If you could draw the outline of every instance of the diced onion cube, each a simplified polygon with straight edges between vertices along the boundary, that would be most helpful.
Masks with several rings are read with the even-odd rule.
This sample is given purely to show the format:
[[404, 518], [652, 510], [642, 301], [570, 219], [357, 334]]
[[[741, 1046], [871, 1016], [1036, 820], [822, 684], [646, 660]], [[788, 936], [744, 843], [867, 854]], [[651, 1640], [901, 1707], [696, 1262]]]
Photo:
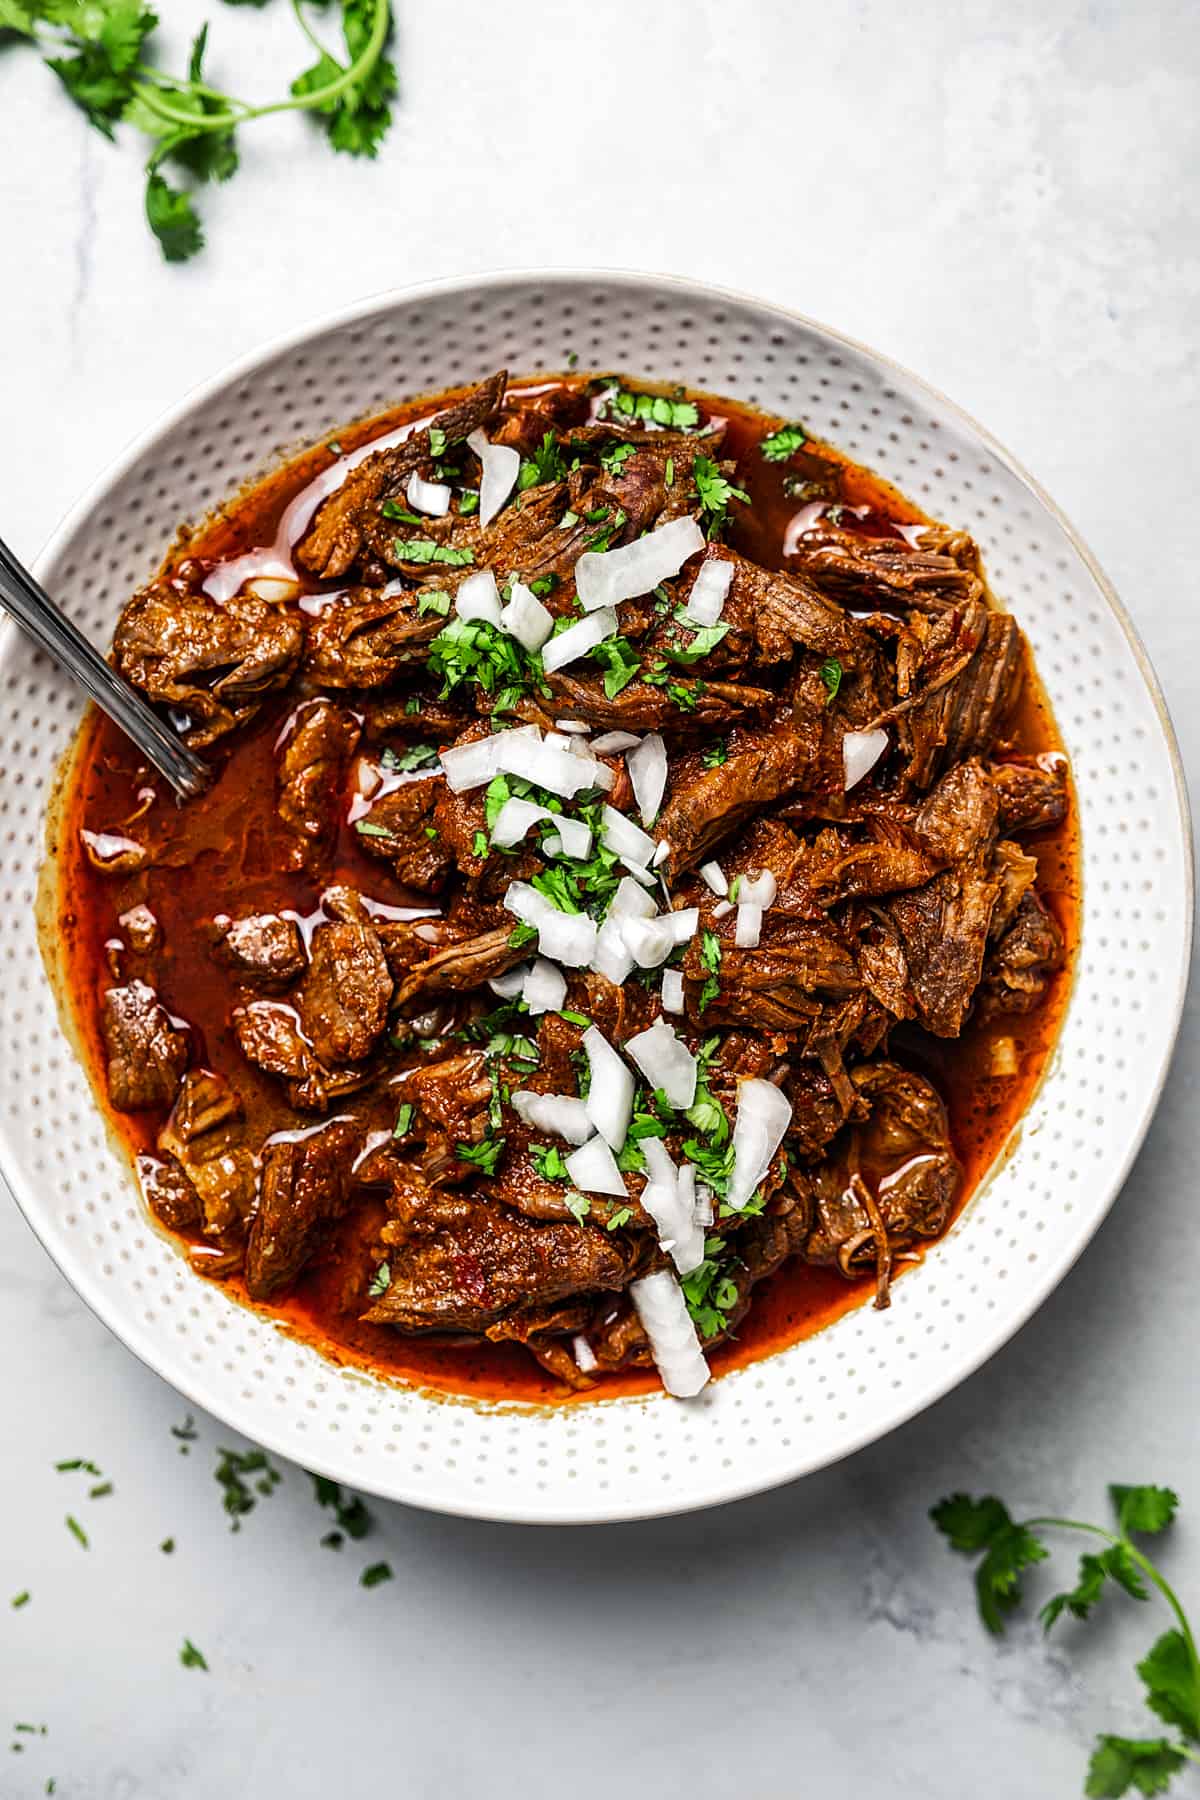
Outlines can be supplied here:
[[532, 591], [520, 581], [513, 581], [510, 590], [510, 599], [501, 610], [499, 622], [502, 629], [521, 644], [527, 651], [535, 652], [541, 649], [552, 634], [554, 622], [553, 616]]
[[660, 733], [652, 732], [647, 735], [638, 746], [627, 753], [626, 762], [640, 816], [644, 825], [650, 826], [656, 818], [664, 796], [668, 774], [668, 761], [665, 743]]
[[593, 1134], [593, 1127], [587, 1116], [584, 1103], [575, 1096], [546, 1095], [528, 1090], [516, 1090], [511, 1097], [512, 1106], [522, 1120], [537, 1130], [550, 1132], [575, 1146], [582, 1146]]
[[617, 614], [610, 609], [603, 609], [569, 626], [565, 631], [548, 638], [542, 649], [543, 666], [547, 673], [554, 672], [585, 656], [600, 643], [618, 631]]
[[665, 969], [662, 976], [661, 993], [661, 1000], [664, 1011], [680, 1015], [684, 1010], [684, 988], [682, 971], [676, 969]]
[[546, 1012], [560, 1010], [567, 995], [567, 982], [561, 970], [544, 957], [539, 956], [534, 962], [524, 980], [521, 992], [530, 1016], [538, 1016]]
[[630, 1294], [666, 1391], [676, 1397], [689, 1398], [699, 1394], [711, 1377], [680, 1284], [672, 1272], [664, 1268], [631, 1283]]
[[617, 1165], [612, 1149], [602, 1136], [596, 1135], [564, 1160], [572, 1183], [585, 1193], [628, 1197], [625, 1181]]
[[846, 732], [842, 741], [844, 772], [844, 791], [849, 791], [865, 777], [888, 748], [889, 740], [886, 732], [879, 728], [873, 730]]
[[589, 1115], [601, 1136], [613, 1150], [619, 1150], [624, 1144], [632, 1114], [635, 1086], [633, 1073], [598, 1027], [592, 1025], [583, 1033], [582, 1046], [587, 1057], [591, 1077], [586, 1103]]
[[649, 1028], [626, 1040], [625, 1050], [640, 1070], [651, 1089], [661, 1089], [671, 1107], [682, 1112], [694, 1104], [697, 1081], [697, 1060], [671, 1024], [661, 1017]]
[[742, 1080], [738, 1090], [738, 1103], [732, 1141], [733, 1165], [725, 1201], [730, 1210], [742, 1211], [765, 1176], [792, 1119], [792, 1105], [780, 1088], [760, 1077]]
[[706, 541], [698, 524], [688, 516], [667, 522], [629, 544], [604, 552], [585, 552], [575, 566], [576, 589], [581, 605], [586, 612], [613, 607], [622, 601], [648, 594], [660, 583], [677, 575], [689, 557], [704, 549]]
[[479, 520], [481, 527], [486, 529], [504, 505], [517, 481], [520, 464], [520, 454], [510, 446], [491, 444], [481, 429], [472, 432], [465, 441], [480, 460], [482, 471], [480, 489]]
[[733, 561], [710, 552], [698, 571], [684, 608], [685, 620], [699, 627], [711, 627], [719, 621], [731, 586], [734, 572]]
[[500, 601], [494, 573], [489, 569], [482, 569], [465, 578], [458, 587], [454, 601], [454, 609], [459, 617], [466, 621], [481, 620], [498, 627], [501, 619]]
[[406, 496], [409, 507], [414, 511], [436, 517], [445, 516], [449, 510], [452, 496], [451, 488], [443, 483], [425, 481], [414, 470], [407, 483]]
[[763, 910], [761, 906], [751, 903], [740, 903], [737, 908], [734, 943], [737, 948], [755, 948], [760, 944]]

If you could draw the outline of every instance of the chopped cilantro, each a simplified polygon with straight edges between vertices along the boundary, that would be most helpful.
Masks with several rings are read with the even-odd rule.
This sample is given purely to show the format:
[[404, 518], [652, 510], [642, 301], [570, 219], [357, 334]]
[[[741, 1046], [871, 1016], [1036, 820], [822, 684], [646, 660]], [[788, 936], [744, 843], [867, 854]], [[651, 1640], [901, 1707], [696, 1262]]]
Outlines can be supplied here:
[[428, 430], [428, 438], [430, 455], [434, 458], [440, 458], [444, 456], [447, 446], [447, 436], [444, 429], [435, 425], [431, 425]]
[[222, 1507], [230, 1518], [232, 1531], [239, 1531], [241, 1518], [254, 1509], [256, 1500], [246, 1476], [256, 1477], [254, 1488], [259, 1495], [268, 1496], [280, 1482], [281, 1477], [271, 1464], [265, 1452], [260, 1449], [241, 1451], [219, 1447], [215, 1479], [222, 1490]]
[[110, 1496], [114, 1490], [112, 1481], [104, 1481], [89, 1488], [89, 1497], [93, 1499]]
[[392, 550], [398, 561], [416, 564], [439, 564], [452, 567], [463, 567], [474, 563], [475, 558], [473, 549], [466, 547], [459, 548], [449, 545], [443, 545], [428, 537], [414, 537], [394, 540]]
[[517, 489], [519, 493], [533, 486], [563, 480], [567, 472], [553, 432], [547, 429], [540, 444], [530, 457], [522, 460], [517, 481]]
[[591, 1203], [587, 1197], [577, 1191], [573, 1190], [566, 1195], [565, 1200], [568, 1209], [577, 1222], [582, 1224], [590, 1215]]
[[439, 632], [429, 647], [428, 670], [443, 681], [442, 696], [447, 696], [465, 683], [471, 683], [490, 694], [511, 689], [516, 697], [534, 687], [540, 692], [543, 685], [540, 657], [523, 650], [516, 640], [484, 620], [466, 620], [455, 617]]
[[406, 1101], [399, 1106], [392, 1134], [394, 1138], [400, 1138], [406, 1135], [411, 1127], [414, 1111], [413, 1103]]
[[828, 699], [827, 703], [831, 703], [838, 693], [843, 676], [843, 666], [837, 658], [830, 658], [821, 664], [820, 673], [821, 679], [827, 691]]
[[392, 838], [394, 834], [384, 827], [366, 820], [356, 820], [355, 829], [360, 835], [380, 839], [387, 839]]
[[536, 578], [528, 584], [530, 590], [535, 596], [544, 599], [558, 586], [559, 578], [556, 573], [551, 573]]
[[702, 755], [703, 765], [707, 768], [712, 769], [723, 765], [728, 759], [728, 744], [726, 739], [718, 738], [705, 749]]
[[619, 389], [606, 400], [606, 409], [621, 415], [675, 430], [695, 429], [699, 422], [699, 411], [693, 402]]
[[383, 503], [380, 508], [381, 515], [391, 520], [413, 525], [420, 527], [424, 524], [423, 518], [419, 514], [400, 506], [396, 501], [388, 500]]
[[702, 513], [707, 516], [704, 522], [709, 537], [715, 536], [725, 524], [729, 502], [736, 498], [749, 506], [749, 496], [722, 475], [716, 462], [711, 457], [697, 456], [693, 465], [693, 477]]
[[456, 1143], [455, 1151], [460, 1160], [480, 1169], [484, 1173], [490, 1176], [495, 1174], [498, 1162], [507, 1142], [504, 1136], [486, 1138], [477, 1144]]
[[530, 1156], [539, 1175], [548, 1180], [568, 1180], [569, 1175], [565, 1162], [557, 1146], [534, 1145], [530, 1147]]
[[421, 594], [418, 598], [417, 609], [418, 617], [434, 614], [445, 617], [449, 614], [451, 601], [449, 595], [443, 592], [436, 590]]
[[664, 484], [668, 489], [674, 486], [674, 458], [669, 456], [666, 460], [664, 467]]
[[635, 454], [636, 446], [625, 442], [616, 442], [600, 452], [600, 463], [605, 472], [614, 476], [620, 475], [624, 463]]
[[640, 673], [640, 659], [627, 639], [618, 635], [607, 639], [594, 646], [588, 654], [590, 659], [600, 664], [605, 670], [603, 681], [606, 698], [613, 699]]
[[507, 942], [509, 948], [520, 949], [536, 941], [538, 935], [537, 928], [524, 922], [519, 922], [510, 933]]
[[384, 749], [381, 759], [382, 765], [391, 772], [412, 772], [437, 763], [439, 754], [437, 747], [430, 744], [416, 744], [397, 751], [390, 746]]
[[472, 843], [472, 853], [476, 858], [484, 859], [488, 856], [490, 844], [488, 834], [485, 830], [480, 829], [475, 831]]
[[803, 427], [797, 423], [782, 426], [761, 440], [759, 447], [760, 453], [764, 459], [770, 462], [784, 462], [807, 441], [807, 435]]
[[463, 517], [471, 516], [478, 512], [479, 506], [479, 491], [467, 489], [459, 495], [459, 514]]
[[[726, 620], [698, 628], [690, 627], [694, 634], [688, 645], [666, 645], [665, 652], [671, 661], [689, 667], [709, 654], [729, 633], [730, 625]], [[681, 620], [682, 614], [677, 612], [676, 618]]]
[[65, 1522], [69, 1530], [84, 1549], [90, 1548], [88, 1536], [77, 1520], [71, 1515], [66, 1515]]
[[356, 1540], [364, 1539], [373, 1530], [374, 1520], [363, 1499], [356, 1495], [346, 1495], [338, 1482], [327, 1477], [310, 1472], [314, 1487], [314, 1498], [319, 1506], [332, 1508], [341, 1532]]
[[627, 1207], [620, 1207], [610, 1216], [606, 1227], [607, 1231], [612, 1232], [627, 1224], [633, 1215], [631, 1209]]
[[96, 1464], [90, 1460], [79, 1458], [58, 1461], [54, 1466], [57, 1472], [70, 1472], [81, 1471], [98, 1478], [102, 1472]]
[[393, 1579], [393, 1573], [388, 1562], [379, 1562], [365, 1568], [360, 1577], [360, 1585], [369, 1589]]
[[582, 1029], [590, 1028], [592, 1021], [586, 1016], [577, 1012], [565, 1009], [560, 1009], [559, 1016], [568, 1022]]
[[173, 1537], [167, 1537], [160, 1543], [159, 1548], [161, 1553], [170, 1555], [174, 1553], [175, 1547], [175, 1541]]
[[26, 1606], [31, 1601], [31, 1594], [29, 1590], [25, 1589], [13, 1596], [10, 1602], [10, 1607], [14, 1610], [18, 1610]]
[[196, 1668], [207, 1672], [209, 1667], [203, 1654], [190, 1639], [185, 1638], [179, 1654], [180, 1663], [186, 1668]]

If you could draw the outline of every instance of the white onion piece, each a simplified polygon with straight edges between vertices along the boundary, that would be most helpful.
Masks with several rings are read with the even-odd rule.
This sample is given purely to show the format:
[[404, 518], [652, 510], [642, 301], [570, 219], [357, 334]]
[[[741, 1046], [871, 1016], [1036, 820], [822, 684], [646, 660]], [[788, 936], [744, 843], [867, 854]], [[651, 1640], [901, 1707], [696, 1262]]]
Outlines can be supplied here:
[[492, 735], [463, 745], [448, 747], [440, 756], [449, 789], [455, 794], [490, 782], [499, 771], [496, 758], [501, 734]]
[[505, 801], [501, 808], [491, 832], [491, 842], [501, 848], [509, 848], [521, 841], [532, 826], [540, 820], [557, 818], [547, 808], [519, 798], [513, 797]]
[[684, 989], [682, 972], [677, 969], [667, 969], [663, 971], [661, 987], [661, 1002], [665, 1012], [680, 1014], [684, 1011]]
[[648, 889], [653, 888], [655, 879], [648, 869], [635, 862], [629, 856], [621, 855], [619, 859], [635, 881]]
[[737, 1112], [732, 1139], [733, 1167], [725, 1202], [733, 1211], [742, 1211], [763, 1179], [792, 1119], [792, 1106], [778, 1086], [761, 1078], [750, 1078], [739, 1084]]
[[567, 984], [562, 971], [544, 957], [539, 956], [534, 962], [523, 982], [521, 993], [531, 1016], [538, 1016], [546, 1012], [560, 1010], [566, 998]]
[[610, 901], [607, 916], [614, 919], [637, 918], [649, 919], [655, 917], [656, 907], [654, 901], [630, 875], [621, 879]]
[[744, 876], [739, 881], [737, 897], [740, 903], [757, 905], [765, 910], [773, 904], [777, 896], [778, 890], [777, 879], [771, 871], [764, 869], [754, 879]]
[[626, 816], [609, 805], [604, 805], [601, 817], [601, 834], [603, 842], [624, 861], [628, 860], [644, 870], [647, 866], [656, 849], [655, 841]]
[[622, 919], [613, 917], [611, 911], [600, 927], [590, 967], [619, 987], [628, 977], [634, 968], [634, 959], [625, 942]]
[[407, 483], [406, 494], [408, 504], [414, 511], [437, 517], [444, 516], [449, 512], [452, 494], [450, 486], [443, 483], [426, 481], [414, 470]]
[[489, 569], [482, 569], [468, 576], [457, 589], [454, 600], [454, 610], [459, 617], [467, 621], [482, 620], [499, 627], [501, 619], [501, 607], [494, 573]]
[[636, 747], [641, 741], [640, 737], [627, 731], [617, 729], [604, 734], [592, 741], [591, 748], [597, 755], [615, 755]]
[[595, 952], [598, 933], [596, 924], [586, 915], [561, 913], [552, 907], [536, 921], [539, 949], [545, 956], [570, 968], [581, 968], [589, 965]]
[[561, 732], [586, 736], [590, 734], [591, 728], [586, 722], [569, 719], [559, 719], [555, 721], [556, 729]]
[[535, 726], [496, 734], [496, 771], [515, 774], [564, 798], [570, 798], [579, 792], [595, 785], [594, 772], [597, 765], [589, 758], [572, 754], [559, 743], [542, 739]]
[[644, 968], [658, 967], [668, 958], [676, 946], [673, 932], [667, 920], [658, 917], [651, 919], [630, 918], [622, 921], [622, 935], [627, 946], [638, 965]]
[[616, 1196], [628, 1198], [627, 1188], [610, 1147], [602, 1136], [596, 1135], [565, 1159], [565, 1165], [572, 1181], [582, 1192]]
[[697, 1396], [711, 1377], [679, 1282], [670, 1270], [660, 1270], [632, 1282], [629, 1291], [640, 1321], [645, 1331], [665, 1390], [676, 1397], [687, 1398]]
[[546, 896], [526, 882], [514, 880], [508, 887], [502, 902], [503, 907], [525, 923], [537, 925], [542, 918], [556, 910]]
[[734, 570], [733, 562], [710, 554], [701, 565], [691, 589], [684, 610], [685, 620], [700, 627], [711, 627], [719, 621], [731, 586]]
[[501, 608], [499, 622], [502, 630], [531, 652], [539, 651], [552, 634], [554, 621], [553, 616], [532, 591], [522, 583], [515, 581], [511, 584], [509, 601]]
[[616, 778], [615, 773], [606, 763], [598, 761], [594, 764], [593, 779], [593, 785], [609, 793], [614, 788]]
[[668, 840], [663, 839], [658, 842], [652, 862], [651, 867], [657, 870], [667, 860], [671, 851], [671, 846]]
[[844, 791], [849, 791], [865, 777], [888, 748], [889, 740], [886, 732], [879, 728], [871, 730], [846, 732], [842, 741], [844, 772]]
[[639, 812], [644, 825], [649, 826], [653, 823], [660, 809], [667, 781], [668, 769], [667, 751], [661, 734], [653, 732], [646, 736], [638, 746], [627, 754], [626, 762]]
[[699, 927], [699, 907], [692, 907], [669, 912], [663, 916], [672, 933], [674, 943], [678, 945], [686, 943], [695, 935]]
[[661, 1089], [669, 1104], [677, 1110], [685, 1110], [693, 1105], [697, 1086], [697, 1061], [671, 1024], [661, 1017], [652, 1026], [628, 1039], [624, 1047], [652, 1089]]
[[585, 552], [574, 566], [578, 598], [586, 613], [613, 606], [622, 601], [648, 594], [660, 583], [678, 574], [688, 557], [704, 549], [706, 540], [697, 522], [686, 516], [661, 526], [629, 544], [606, 552]]
[[714, 920], [718, 920], [730, 914], [734, 909], [731, 902], [723, 899], [717, 902], [713, 909], [713, 914]]
[[660, 1246], [671, 1254], [681, 1276], [698, 1268], [704, 1259], [704, 1234], [695, 1217], [694, 1200], [694, 1171], [689, 1170], [689, 1179], [675, 1165], [661, 1140], [646, 1138], [640, 1144], [647, 1163], [648, 1179], [639, 1198], [641, 1206], [650, 1214], [656, 1225]]
[[481, 527], [486, 528], [501, 509], [511, 493], [518, 477], [520, 462], [520, 455], [513, 447], [491, 444], [481, 429], [471, 432], [466, 441], [479, 459], [482, 470], [480, 489], [479, 518]]
[[585, 1374], [593, 1372], [599, 1365], [596, 1357], [586, 1336], [582, 1334], [576, 1334], [572, 1340], [572, 1347], [573, 1359], [580, 1372]]
[[[695, 1187], [695, 1213], [698, 1223], [706, 1227], [711, 1226], [714, 1220], [714, 1192], [707, 1184], [696, 1182]], [[689, 1169], [693, 1166], [687, 1165]]]
[[540, 1094], [530, 1090], [517, 1090], [512, 1093], [511, 1102], [514, 1109], [523, 1121], [537, 1130], [549, 1132], [576, 1146], [582, 1146], [593, 1135], [593, 1127], [587, 1116], [584, 1103], [574, 1096]]
[[631, 1071], [618, 1053], [596, 1026], [591, 1026], [583, 1033], [582, 1046], [588, 1059], [591, 1079], [586, 1103], [589, 1115], [601, 1136], [614, 1150], [619, 1150], [625, 1142], [632, 1113], [636, 1085]]
[[590, 857], [592, 845], [592, 830], [584, 821], [555, 814], [558, 829], [557, 834], [561, 848], [555, 854], [564, 854], [572, 858], [582, 860]]
[[513, 999], [521, 993], [531, 965], [522, 962], [512, 969], [499, 976], [489, 978], [488, 987], [501, 998]]
[[713, 859], [699, 866], [699, 874], [711, 891], [719, 897], [724, 898], [728, 893], [728, 881], [720, 865]]
[[740, 903], [737, 908], [734, 943], [737, 948], [754, 948], [759, 946], [764, 908], [754, 903]]
[[604, 609], [582, 620], [547, 641], [542, 652], [543, 667], [548, 672], [553, 672], [585, 656], [601, 642], [618, 631], [617, 615], [610, 609]]

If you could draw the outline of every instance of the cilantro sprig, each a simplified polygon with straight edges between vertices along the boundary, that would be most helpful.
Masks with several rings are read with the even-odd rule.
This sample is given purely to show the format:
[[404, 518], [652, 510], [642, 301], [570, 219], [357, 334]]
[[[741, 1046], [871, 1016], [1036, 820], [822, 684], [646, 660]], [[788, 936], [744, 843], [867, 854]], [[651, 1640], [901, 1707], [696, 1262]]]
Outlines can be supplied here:
[[318, 58], [292, 82], [287, 98], [251, 104], [210, 84], [204, 74], [208, 27], [194, 41], [185, 75], [175, 75], [155, 62], [152, 39], [160, 19], [144, 0], [0, 0], [0, 39], [10, 33], [34, 46], [93, 127], [112, 141], [122, 123], [138, 131], [148, 144], [144, 213], [166, 261], [183, 262], [198, 253], [206, 241], [194, 194], [206, 183], [228, 181], [239, 169], [238, 131], [258, 119], [289, 110], [313, 115], [337, 152], [373, 158], [391, 123], [391, 104], [397, 89], [395, 69], [386, 52], [392, 30], [391, 0], [341, 0], [343, 48], [336, 57], [316, 38], [305, 12], [306, 0], [291, 0], [297, 21]]
[[1135, 1536], [1156, 1535], [1167, 1529], [1175, 1517], [1179, 1499], [1168, 1487], [1110, 1486], [1109, 1495], [1117, 1515], [1117, 1531], [1081, 1521], [1048, 1515], [1016, 1522], [1001, 1501], [992, 1495], [977, 1500], [958, 1492], [931, 1509], [931, 1519], [958, 1552], [979, 1557], [975, 1575], [977, 1602], [985, 1627], [998, 1636], [1021, 1600], [1024, 1573], [1050, 1556], [1042, 1534], [1048, 1530], [1081, 1532], [1100, 1542], [1104, 1548], [1082, 1554], [1075, 1586], [1053, 1594], [1038, 1614], [1047, 1632], [1065, 1613], [1086, 1621], [1111, 1585], [1137, 1601], [1147, 1601], [1155, 1588], [1173, 1612], [1177, 1625], [1160, 1636], [1137, 1667], [1149, 1709], [1181, 1736], [1133, 1739], [1102, 1733], [1090, 1760], [1084, 1793], [1102, 1800], [1118, 1800], [1129, 1792], [1150, 1796], [1165, 1792], [1173, 1776], [1190, 1762], [1200, 1764], [1200, 1705], [1200, 1655], [1182, 1603], [1155, 1563], [1133, 1540]]

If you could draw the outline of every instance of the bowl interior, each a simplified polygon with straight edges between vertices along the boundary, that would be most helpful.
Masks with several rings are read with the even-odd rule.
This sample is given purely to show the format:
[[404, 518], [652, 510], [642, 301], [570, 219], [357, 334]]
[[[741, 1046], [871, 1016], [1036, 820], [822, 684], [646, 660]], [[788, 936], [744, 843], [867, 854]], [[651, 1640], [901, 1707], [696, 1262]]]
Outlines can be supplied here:
[[1076, 771], [1084, 862], [1084, 919], [1076, 988], [1050, 1070], [1009, 1155], [926, 1262], [897, 1285], [891, 1312], [858, 1311], [790, 1350], [725, 1378], [686, 1406], [656, 1396], [550, 1409], [497, 1408], [431, 1396], [337, 1369], [198, 1278], [147, 1218], [128, 1167], [109, 1143], [85, 1076], [63, 1034], [38, 949], [34, 909], [49, 784], [81, 714], [69, 683], [9, 628], [0, 639], [0, 812], [0, 1069], [0, 1161], [31, 1224], [80, 1293], [133, 1350], [191, 1398], [282, 1455], [370, 1491], [454, 1512], [539, 1521], [633, 1517], [690, 1508], [764, 1488], [831, 1461], [884, 1432], [946, 1390], [1002, 1344], [1064, 1274], [1106, 1211], [1147, 1125], [1174, 1041], [1191, 932], [1190, 859], [1186, 813], [1171, 730], [1142, 653], [1068, 526], [1000, 449], [947, 402], [905, 372], [808, 321], [738, 296], [647, 277], [509, 275], [387, 296], [247, 361], [174, 410], [77, 508], [38, 564], [41, 579], [95, 641], [107, 645], [120, 604], [155, 568], [182, 518], [198, 518], [288, 450], [408, 395], [474, 379], [502, 364], [515, 373], [578, 364], [685, 383], [799, 418], [981, 542], [993, 586], [1026, 630]]

